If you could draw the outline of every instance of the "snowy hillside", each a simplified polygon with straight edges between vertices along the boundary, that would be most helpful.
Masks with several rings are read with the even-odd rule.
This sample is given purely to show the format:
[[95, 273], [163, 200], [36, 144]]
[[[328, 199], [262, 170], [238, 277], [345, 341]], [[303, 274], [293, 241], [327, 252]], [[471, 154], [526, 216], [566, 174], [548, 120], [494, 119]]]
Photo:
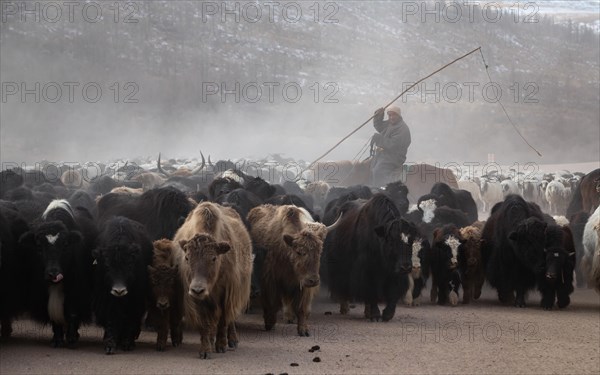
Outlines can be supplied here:
[[[407, 2], [389, 1], [281, 2], [271, 15], [265, 2], [228, 3], [233, 12], [220, 8], [226, 3], [214, 2], [216, 9], [195, 1], [119, 3], [119, 14], [103, 2], [102, 17], [91, 23], [76, 12], [73, 23], [64, 15], [57, 23], [23, 19], [17, 9], [14, 14], [2, 14], [0, 68], [3, 82], [26, 83], [27, 88], [54, 82], [65, 88], [65, 82], [96, 83], [103, 88], [103, 99], [92, 104], [75, 95], [74, 104], [63, 98], [55, 103], [43, 96], [39, 103], [10, 94], [2, 104], [2, 160], [109, 158], [118, 155], [150, 155], [160, 151], [183, 154], [197, 153], [199, 147], [222, 156], [240, 157], [255, 154], [257, 145], [297, 158], [312, 160], [413, 82], [467, 52], [481, 46], [494, 84], [501, 89], [501, 99], [512, 119], [544, 155], [547, 163], [590, 161], [600, 155], [599, 1], [537, 1], [534, 8], [514, 10], [510, 1], [480, 4], [456, 17], [456, 2]], [[527, 160], [536, 157], [511, 128], [509, 121], [484, 87], [489, 81], [479, 52], [444, 70], [398, 102], [414, 135], [409, 160], [481, 160], [493, 152], [499, 161]], [[368, 125], [333, 154], [333, 158], [353, 158], [373, 131]], [[72, 139], [68, 146], [56, 147], [57, 140]], [[294, 102], [293, 93], [300, 88], [302, 96]], [[139, 101], [133, 105], [123, 99], [130, 97]], [[426, 5], [438, 12], [426, 13]], [[146, 136], [145, 142], [130, 142]], [[238, 94], [222, 94], [237, 89]]]

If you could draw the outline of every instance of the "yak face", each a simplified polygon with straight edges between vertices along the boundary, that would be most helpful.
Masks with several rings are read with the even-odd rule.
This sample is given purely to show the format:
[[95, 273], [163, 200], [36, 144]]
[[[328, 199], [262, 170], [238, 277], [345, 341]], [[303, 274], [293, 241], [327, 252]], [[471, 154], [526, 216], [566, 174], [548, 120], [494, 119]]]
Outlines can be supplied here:
[[530, 268], [536, 273], [543, 272], [545, 259], [544, 253], [545, 233], [547, 225], [544, 221], [534, 217], [531, 217], [519, 222], [515, 229], [509, 234], [509, 238], [516, 256], [522, 263]]
[[[545, 279], [547, 283], [554, 284], [558, 280], [564, 282], [564, 278], [563, 269], [565, 268], [565, 264], [570, 261], [574, 263], [575, 253], [568, 254], [563, 248], [548, 248], [544, 249], [546, 266], [545, 271]], [[572, 260], [568, 259], [572, 257]]]
[[412, 244], [414, 240], [411, 236], [404, 231], [408, 223], [402, 219], [398, 220], [394, 220], [385, 224], [375, 228], [375, 232], [380, 239], [381, 253], [384, 260], [392, 262], [394, 268], [393, 272], [397, 274], [406, 274], [412, 271]]
[[463, 253], [466, 263], [466, 273], [470, 274], [474, 272], [480, 267], [482, 266], [481, 252], [480, 249], [479, 240], [475, 240], [469, 239], [465, 244]]
[[151, 266], [148, 266], [148, 273], [153, 295], [156, 301], [156, 307], [163, 311], [169, 308], [171, 303], [171, 297], [175, 295], [176, 291], [176, 281], [178, 277], [178, 265], [170, 266], [161, 264], [155, 267]]
[[105, 286], [109, 288], [112, 295], [118, 298], [126, 296], [129, 292], [129, 288], [136, 282], [135, 278], [137, 265], [140, 261], [142, 251], [140, 246], [135, 243], [120, 243], [98, 248], [93, 251], [93, 255], [95, 259], [95, 264], [104, 276], [104, 280]]
[[76, 231], [68, 231], [65, 225], [59, 221], [51, 221], [43, 223], [37, 227], [34, 233], [26, 234], [23, 241], [28, 242], [34, 241], [36, 250], [43, 264], [44, 270], [44, 278], [51, 283], [60, 283], [64, 277], [64, 268], [70, 260], [77, 248], [83, 241], [81, 234]]
[[309, 288], [318, 286], [320, 282], [319, 272], [321, 255], [323, 247], [323, 243], [326, 233], [323, 226], [322, 230], [316, 230], [317, 228], [308, 227], [297, 233], [292, 235], [288, 234], [283, 234], [283, 239], [286, 246], [285, 250], [294, 271], [296, 279], [300, 286]]
[[464, 241], [464, 245], [461, 252], [459, 254], [459, 262], [464, 268], [466, 274], [471, 274], [482, 267], [481, 248], [481, 232], [479, 229], [472, 226], [468, 226], [460, 229], [460, 233], [461, 237]]
[[414, 240], [412, 244], [412, 250], [411, 259], [412, 269], [411, 274], [414, 279], [420, 278], [422, 274], [422, 268], [426, 251], [427, 244], [426, 241], [419, 237]]
[[457, 269], [459, 253], [464, 252], [464, 244], [465, 240], [461, 238], [459, 230], [453, 225], [447, 225], [441, 228], [437, 228], [433, 233], [434, 241], [433, 247], [435, 256], [438, 262], [445, 264], [446, 268], [453, 270]]
[[182, 240], [178, 243], [185, 253], [185, 261], [189, 267], [191, 280], [189, 286], [188, 294], [192, 297], [199, 300], [203, 300], [209, 297], [210, 293], [217, 281], [222, 261], [222, 255], [226, 253], [230, 250], [230, 244], [226, 242], [218, 242], [211, 236], [207, 234], [197, 234], [189, 241]]

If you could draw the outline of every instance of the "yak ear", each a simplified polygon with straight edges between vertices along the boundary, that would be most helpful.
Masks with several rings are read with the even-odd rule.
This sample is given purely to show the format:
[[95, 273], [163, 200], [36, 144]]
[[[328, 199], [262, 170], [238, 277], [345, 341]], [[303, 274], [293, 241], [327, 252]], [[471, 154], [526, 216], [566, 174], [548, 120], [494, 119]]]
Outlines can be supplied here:
[[440, 236], [442, 232], [441, 228], [438, 227], [434, 229], [433, 234], [433, 238], [434, 240]]
[[508, 236], [509, 239], [513, 241], [516, 241], [519, 237], [518, 233], [516, 231], [512, 231]]
[[185, 251], [185, 246], [187, 243], [187, 241], [185, 240], [180, 240], [179, 243], [179, 247], [180, 245], [181, 249]]
[[381, 225], [374, 228], [375, 233], [380, 237], [383, 238], [385, 237], [385, 226], [383, 225]]
[[294, 237], [290, 235], [286, 234], [283, 237], [283, 239], [287, 246], [292, 247], [293, 247]]
[[94, 248], [91, 253], [93, 258], [94, 258], [94, 264], [97, 264], [97, 259], [100, 258], [101, 252], [102, 251], [98, 248]]
[[228, 252], [231, 248], [230, 244], [226, 242], [218, 242], [217, 245], [216, 250], [218, 254], [224, 254]]
[[29, 231], [21, 235], [18, 241], [19, 245], [20, 245], [26, 248], [34, 248], [36, 245], [35, 235], [33, 231]]
[[83, 244], [83, 238], [82, 234], [78, 231], [70, 231], [67, 238], [69, 246], [70, 245], [80, 245], [82, 242]]

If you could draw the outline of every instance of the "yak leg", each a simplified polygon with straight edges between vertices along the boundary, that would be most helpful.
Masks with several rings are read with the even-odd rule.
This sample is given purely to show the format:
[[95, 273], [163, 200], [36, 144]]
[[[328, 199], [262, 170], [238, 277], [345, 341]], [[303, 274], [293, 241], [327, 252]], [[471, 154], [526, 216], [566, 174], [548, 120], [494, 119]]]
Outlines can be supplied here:
[[557, 296], [557, 306], [562, 309], [563, 308], [567, 307], [570, 303], [570, 297], [569, 295], [571, 286], [569, 285], [562, 284], [560, 285], [559, 285], [556, 292]]
[[64, 336], [63, 325], [59, 323], [52, 323], [53, 336], [52, 341], [52, 347], [62, 347], [64, 344]]
[[201, 345], [199, 354], [201, 359], [211, 359], [211, 354], [210, 354], [213, 350], [213, 344], [212, 340], [214, 336], [214, 329], [207, 324], [200, 327]]
[[13, 330], [12, 329], [12, 319], [8, 318], [3, 318], [0, 323], [1, 327], [0, 334], [2, 338], [7, 338], [11, 336]]
[[298, 335], [307, 337], [311, 335], [310, 334], [308, 328], [307, 320], [310, 314], [310, 311], [312, 299], [311, 292], [307, 291], [302, 291], [294, 300], [294, 304], [296, 316], [298, 320], [297, 329]]
[[289, 324], [293, 324], [295, 320], [295, 313], [292, 300], [285, 298], [284, 297], [283, 304], [283, 315], [284, 321], [288, 323]]
[[409, 274], [408, 279], [409, 284], [407, 292], [405, 293], [404, 300], [405, 305], [410, 306], [412, 306], [413, 300], [413, 293], [415, 286], [415, 282], [411, 274], [410, 276]]
[[227, 342], [228, 344], [227, 335], [228, 325], [225, 319], [225, 314], [223, 311], [217, 325], [216, 335], [215, 352], [220, 353], [225, 353], [227, 348]]
[[520, 286], [516, 288], [516, 296], [514, 304], [517, 307], [522, 307], [520, 308], [526, 307], [525, 298], [525, 288], [524, 288]]
[[419, 306], [420, 304], [421, 295], [424, 284], [424, 282], [423, 277], [420, 277], [414, 280], [414, 286], [412, 294], [413, 302], [413, 306]]
[[476, 277], [474, 284], [473, 297], [474, 300], [476, 300], [480, 298], [484, 281], [485, 280], [483, 275]]
[[239, 341], [235, 325], [235, 322], [230, 322], [227, 328], [227, 340], [229, 348], [236, 349], [238, 346]]
[[542, 296], [541, 303], [541, 307], [545, 310], [551, 310], [554, 304], [555, 294], [554, 288], [551, 286], [544, 283], [545, 284], [540, 287], [540, 289]]
[[183, 335], [182, 330], [182, 318], [180, 315], [176, 314], [172, 311], [170, 313], [170, 331], [172, 346], [177, 347], [182, 344], [182, 339]]
[[164, 351], [167, 343], [168, 334], [169, 326], [169, 312], [167, 311], [162, 312], [156, 311], [156, 316], [153, 322], [155, 326], [157, 332], [156, 351]]
[[[393, 284], [391, 285], [387, 285], [385, 289], [385, 294], [386, 306], [383, 311], [382, 316], [382, 321], [388, 321], [392, 319], [395, 314], [397, 304], [401, 297], [402, 289], [400, 285]], [[412, 288], [413, 284], [412, 279], [409, 275], [403, 275], [402, 285], [409, 285], [406, 295], [410, 295], [412, 300]]]
[[110, 319], [106, 324], [104, 328], [104, 334], [103, 338], [105, 350], [105, 352], [107, 355], [116, 353], [117, 344], [115, 338], [115, 330], [113, 322]]
[[276, 296], [271, 296], [270, 293], [267, 293], [267, 290], [263, 288], [261, 295], [262, 299], [263, 311], [263, 316], [264, 320], [265, 328], [268, 331], [272, 329], [275, 326], [277, 313], [281, 308], [282, 304], [281, 300], [274, 298]]
[[349, 302], [346, 300], [344, 300], [340, 302], [340, 314], [345, 315], [349, 312]]
[[80, 336], [78, 332], [80, 325], [80, 319], [76, 314], [72, 314], [69, 319], [67, 323], [67, 327], [66, 338], [68, 347], [74, 348]]
[[469, 304], [471, 300], [473, 293], [473, 284], [472, 280], [466, 280], [463, 284], [463, 304]]

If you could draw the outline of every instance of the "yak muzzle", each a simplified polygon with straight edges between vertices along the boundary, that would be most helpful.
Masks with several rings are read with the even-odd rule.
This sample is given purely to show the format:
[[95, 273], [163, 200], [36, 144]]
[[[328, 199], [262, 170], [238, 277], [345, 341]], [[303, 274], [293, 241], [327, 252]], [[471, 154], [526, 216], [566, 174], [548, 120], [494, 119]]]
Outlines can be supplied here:
[[188, 294], [194, 298], [201, 299], [205, 298], [208, 294], [208, 292], [205, 286], [194, 286], [189, 288]]
[[303, 286], [309, 288], [318, 286], [320, 283], [320, 277], [317, 275], [310, 275], [312, 276], [308, 276], [304, 279]]
[[168, 300], [158, 300], [156, 304], [156, 307], [161, 310], [165, 310], [168, 309], [170, 305]]
[[49, 272], [47, 275], [47, 280], [53, 283], [58, 283], [62, 281], [64, 277], [62, 273], [58, 272]]
[[111, 290], [111, 294], [116, 297], [123, 297], [127, 295], [128, 293], [127, 287], [126, 287], [122, 285], [115, 285]]

